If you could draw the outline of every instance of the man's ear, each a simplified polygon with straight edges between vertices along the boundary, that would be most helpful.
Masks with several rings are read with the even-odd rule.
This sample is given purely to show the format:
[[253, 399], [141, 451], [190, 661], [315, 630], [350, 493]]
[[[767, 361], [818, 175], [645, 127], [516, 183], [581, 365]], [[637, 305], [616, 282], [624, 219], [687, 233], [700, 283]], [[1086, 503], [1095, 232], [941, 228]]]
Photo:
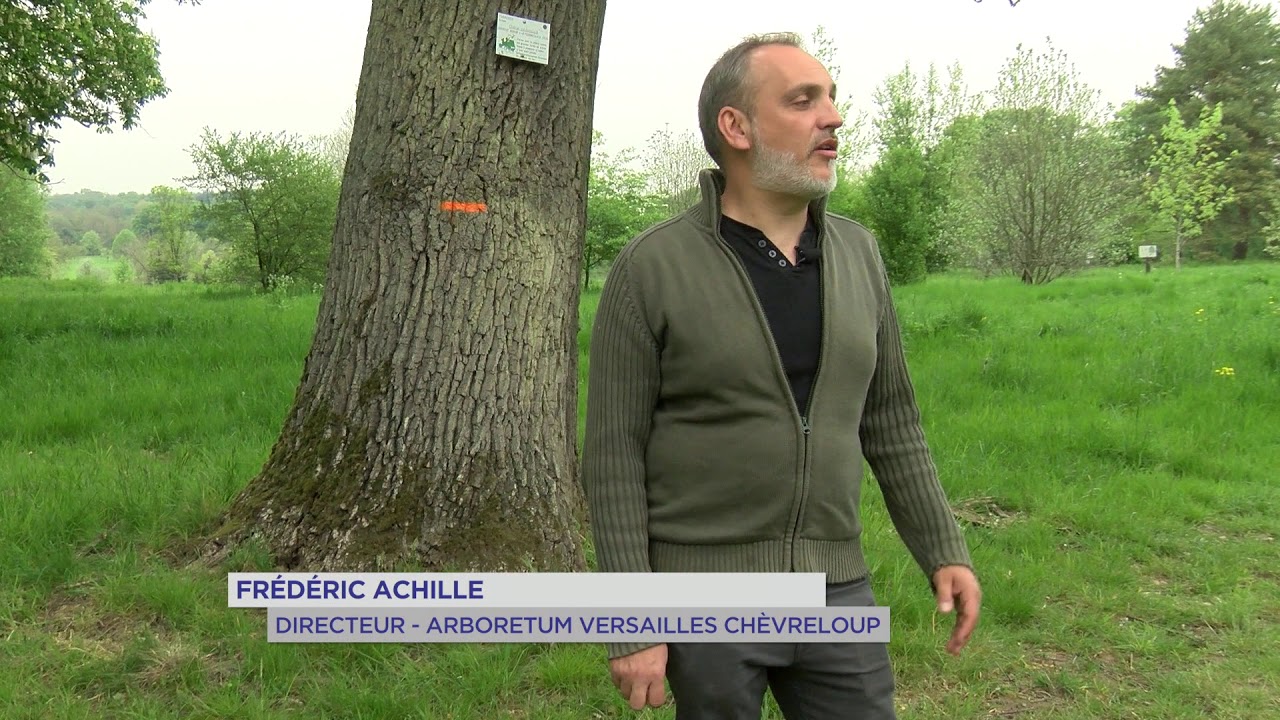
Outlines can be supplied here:
[[725, 143], [731, 148], [741, 151], [746, 151], [751, 149], [750, 119], [744, 113], [734, 108], [726, 107], [721, 109], [717, 119], [718, 128], [724, 138]]

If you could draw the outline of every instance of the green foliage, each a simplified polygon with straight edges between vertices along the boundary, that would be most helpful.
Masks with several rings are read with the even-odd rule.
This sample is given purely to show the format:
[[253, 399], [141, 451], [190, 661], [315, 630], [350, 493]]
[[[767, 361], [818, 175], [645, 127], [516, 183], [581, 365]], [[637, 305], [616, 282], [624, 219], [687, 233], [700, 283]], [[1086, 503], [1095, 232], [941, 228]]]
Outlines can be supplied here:
[[668, 198], [649, 192], [647, 176], [631, 167], [635, 157], [627, 149], [614, 156], [602, 151], [603, 137], [596, 132], [589, 178], [589, 189], [587, 211], [587, 227], [583, 260], [583, 276], [584, 288], [589, 288], [593, 271], [611, 262], [627, 242], [646, 228], [663, 219], [669, 210]]
[[0, 96], [7, 111], [0, 114], [0, 163], [44, 179], [43, 169], [53, 164], [51, 135], [65, 119], [104, 130], [119, 121], [126, 130], [134, 126], [143, 105], [168, 93], [159, 69], [156, 41], [137, 27], [147, 0], [19, 0], [0, 4], [0, 57], [5, 71], [0, 72]]
[[139, 240], [136, 234], [131, 228], [124, 228], [114, 237], [111, 243], [111, 254], [114, 256], [120, 256]]
[[874, 94], [879, 110], [875, 122], [880, 154], [863, 185], [862, 206], [866, 223], [879, 237], [892, 280], [901, 284], [921, 280], [929, 272], [939, 272], [947, 267], [948, 257], [941, 240], [940, 225], [947, 203], [954, 163], [953, 153], [942, 142], [946, 136], [945, 129], [973, 104], [964, 86], [960, 66], [952, 65], [945, 89], [936, 68], [931, 64], [926, 75], [918, 76], [908, 64], [899, 72], [887, 78]]
[[1191, 127], [1185, 126], [1175, 100], [1170, 100], [1167, 109], [1167, 120], [1149, 163], [1148, 194], [1161, 216], [1173, 224], [1175, 235], [1175, 249], [1176, 266], [1181, 267], [1184, 239], [1199, 235], [1204, 223], [1216, 217], [1222, 207], [1233, 200], [1235, 194], [1223, 181], [1227, 164], [1235, 155], [1220, 157], [1216, 149], [1226, 136], [1221, 132], [1222, 106], [1204, 107], [1196, 124]]
[[933, 237], [934, 229], [925, 193], [927, 167], [923, 154], [915, 143], [907, 139], [893, 142], [883, 151], [867, 177], [864, 190], [867, 215], [866, 225], [876, 234], [891, 282], [905, 284], [922, 280], [926, 274], [926, 250]]
[[1221, 107], [1221, 135], [1213, 147], [1221, 159], [1235, 155], [1223, 169], [1222, 183], [1234, 190], [1235, 200], [1209, 225], [1220, 226], [1228, 237], [1258, 237], [1258, 229], [1276, 194], [1271, 189], [1280, 183], [1280, 166], [1276, 162], [1275, 142], [1280, 136], [1280, 28], [1273, 6], [1236, 0], [1215, 0], [1211, 5], [1197, 10], [1187, 27], [1185, 41], [1174, 46], [1177, 61], [1170, 67], [1160, 68], [1152, 85], [1141, 89], [1130, 120], [1131, 156], [1135, 170], [1145, 171], [1162, 138], [1161, 129], [1168, 123], [1168, 104], [1175, 101], [1185, 124], [1194, 126], [1208, 108]]
[[1268, 203], [1268, 209], [1263, 216], [1267, 223], [1261, 233], [1264, 255], [1273, 259], [1280, 260], [1280, 185], [1273, 186], [1272, 195]]
[[154, 227], [146, 243], [145, 267], [148, 281], [160, 283], [185, 280], [189, 274], [194, 246], [190, 233], [191, 222], [194, 209], [194, 200], [186, 189], [157, 186], [151, 189], [150, 211], [153, 215]]
[[697, 177], [700, 171], [714, 164], [701, 142], [691, 133], [677, 134], [665, 129], [651, 134], [642, 162], [643, 172], [648, 182], [647, 189], [649, 193], [663, 198], [665, 205], [664, 211], [668, 217], [684, 211], [697, 202], [699, 192]]
[[82, 281], [105, 282], [106, 276], [98, 270], [90, 260], [86, 259], [79, 267], [76, 273], [76, 278]]
[[129, 227], [135, 211], [148, 195], [133, 192], [116, 194], [87, 190], [82, 190], [74, 193], [52, 194], [47, 198], [46, 205], [50, 226], [57, 234], [64, 246], [78, 246], [84, 233], [91, 230], [97, 233], [104, 243], [104, 250], [109, 248], [108, 244], [121, 230]]
[[1045, 284], [1088, 263], [1117, 231], [1117, 220], [1123, 199], [1116, 186], [1124, 176], [1118, 160], [1122, 150], [1113, 135], [1107, 131], [1097, 93], [1082, 82], [1064, 54], [1050, 47], [1039, 54], [1021, 46], [1003, 68], [993, 98], [993, 107], [975, 121], [966, 120], [952, 138], [956, 164], [943, 230], [952, 236], [958, 256], [968, 264], [988, 272], [1009, 272], [1029, 284]]
[[127, 261], [116, 262], [114, 273], [114, 278], [117, 283], [128, 283], [133, 282], [134, 278], [133, 265]]
[[160, 233], [162, 224], [160, 209], [157, 205], [155, 196], [149, 193], [136, 207], [128, 228], [138, 237], [146, 241]]
[[50, 235], [45, 212], [46, 191], [43, 185], [32, 177], [21, 175], [0, 165], [0, 277], [22, 276], [47, 277], [53, 269], [54, 256], [47, 246]]
[[192, 277], [193, 281], [204, 284], [210, 284], [218, 281], [219, 259], [216, 253], [212, 250], [205, 250], [197, 262]]
[[827, 210], [854, 220], [864, 225], [868, 225], [869, 212], [865, 190], [866, 184], [866, 176], [851, 177], [847, 174], [842, 174], [839, 178], [835, 189], [827, 196]]
[[929, 152], [941, 142], [947, 129], [956, 118], [973, 113], [979, 106], [980, 100], [970, 95], [963, 77], [962, 68], [956, 63], [948, 67], [945, 81], [934, 64], [930, 64], [927, 71], [922, 74], [915, 72], [908, 62], [900, 71], [886, 78], [873, 94], [879, 111], [875, 119], [877, 140], [881, 147], [909, 138], [919, 145], [922, 151]]
[[234, 280], [255, 284], [265, 291], [271, 291], [282, 277], [309, 283], [323, 283], [334, 229], [341, 186], [340, 170], [333, 156], [327, 156], [321, 147], [286, 134], [233, 133], [225, 139], [207, 128], [200, 142], [190, 149], [197, 172], [185, 182], [212, 195], [200, 213], [212, 232], [230, 244], [227, 272]]
[[80, 247], [85, 255], [96, 256], [103, 254], [103, 246], [101, 238], [97, 232], [92, 230], [87, 230], [82, 236], [80, 242]]

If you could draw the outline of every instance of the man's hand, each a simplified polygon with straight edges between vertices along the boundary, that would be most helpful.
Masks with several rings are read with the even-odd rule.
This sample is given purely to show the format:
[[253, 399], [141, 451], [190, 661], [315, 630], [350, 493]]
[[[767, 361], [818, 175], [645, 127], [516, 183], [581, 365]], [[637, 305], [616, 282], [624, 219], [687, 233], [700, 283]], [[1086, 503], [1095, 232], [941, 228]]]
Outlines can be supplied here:
[[665, 703], [665, 679], [668, 654], [667, 645], [661, 644], [624, 656], [609, 661], [611, 676], [614, 683], [633, 710], [642, 710], [648, 705], [658, 707]]
[[958, 655], [967, 643], [978, 622], [981, 600], [981, 590], [975, 575], [969, 568], [962, 566], [945, 566], [936, 571], [933, 578], [939, 613], [950, 613], [954, 607], [958, 610], [955, 629], [945, 648], [951, 655]]

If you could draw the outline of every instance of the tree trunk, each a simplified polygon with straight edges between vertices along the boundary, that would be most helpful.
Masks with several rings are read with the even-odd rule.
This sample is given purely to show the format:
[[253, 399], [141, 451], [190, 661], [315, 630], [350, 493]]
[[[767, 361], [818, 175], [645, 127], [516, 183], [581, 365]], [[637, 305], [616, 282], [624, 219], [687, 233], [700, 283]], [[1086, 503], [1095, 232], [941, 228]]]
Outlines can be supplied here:
[[[476, 0], [464, 4], [421, 0], [374, 0], [330, 262], [314, 338], [292, 409], [260, 475], [236, 498], [203, 554], [214, 562], [245, 541], [258, 541], [283, 569], [362, 571], [417, 569], [431, 571], [582, 570], [585, 513], [577, 478], [577, 347], [579, 286], [596, 72], [605, 6], [604, 0]], [[498, 11], [551, 23], [548, 65], [495, 55]]]

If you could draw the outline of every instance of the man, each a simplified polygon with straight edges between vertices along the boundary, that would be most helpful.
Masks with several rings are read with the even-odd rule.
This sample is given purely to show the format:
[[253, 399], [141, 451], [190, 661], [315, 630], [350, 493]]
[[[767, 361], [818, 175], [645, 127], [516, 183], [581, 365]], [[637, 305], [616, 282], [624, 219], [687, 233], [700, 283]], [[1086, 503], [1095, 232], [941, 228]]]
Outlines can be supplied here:
[[[958, 654], [976, 625], [981, 595], [964, 540], [948, 506], [925, 442], [903, 353], [888, 281], [874, 238], [860, 224], [825, 212], [825, 197], [835, 187], [838, 115], [831, 77], [792, 34], [753, 37], [730, 50], [709, 70], [699, 102], [699, 119], [708, 152], [719, 167], [700, 173], [700, 204], [634, 238], [617, 258], [602, 292], [592, 338], [583, 472], [599, 569], [606, 572], [824, 572], [829, 606], [875, 605], [860, 541], [859, 501], [864, 456], [879, 483], [896, 529], [934, 587], [940, 612], [959, 611], [948, 651]], [[789, 720], [893, 719], [893, 675], [884, 644], [612, 644], [608, 645], [612, 678], [634, 710], [665, 702], [664, 678], [670, 681], [679, 720], [759, 718], [767, 686]]]

